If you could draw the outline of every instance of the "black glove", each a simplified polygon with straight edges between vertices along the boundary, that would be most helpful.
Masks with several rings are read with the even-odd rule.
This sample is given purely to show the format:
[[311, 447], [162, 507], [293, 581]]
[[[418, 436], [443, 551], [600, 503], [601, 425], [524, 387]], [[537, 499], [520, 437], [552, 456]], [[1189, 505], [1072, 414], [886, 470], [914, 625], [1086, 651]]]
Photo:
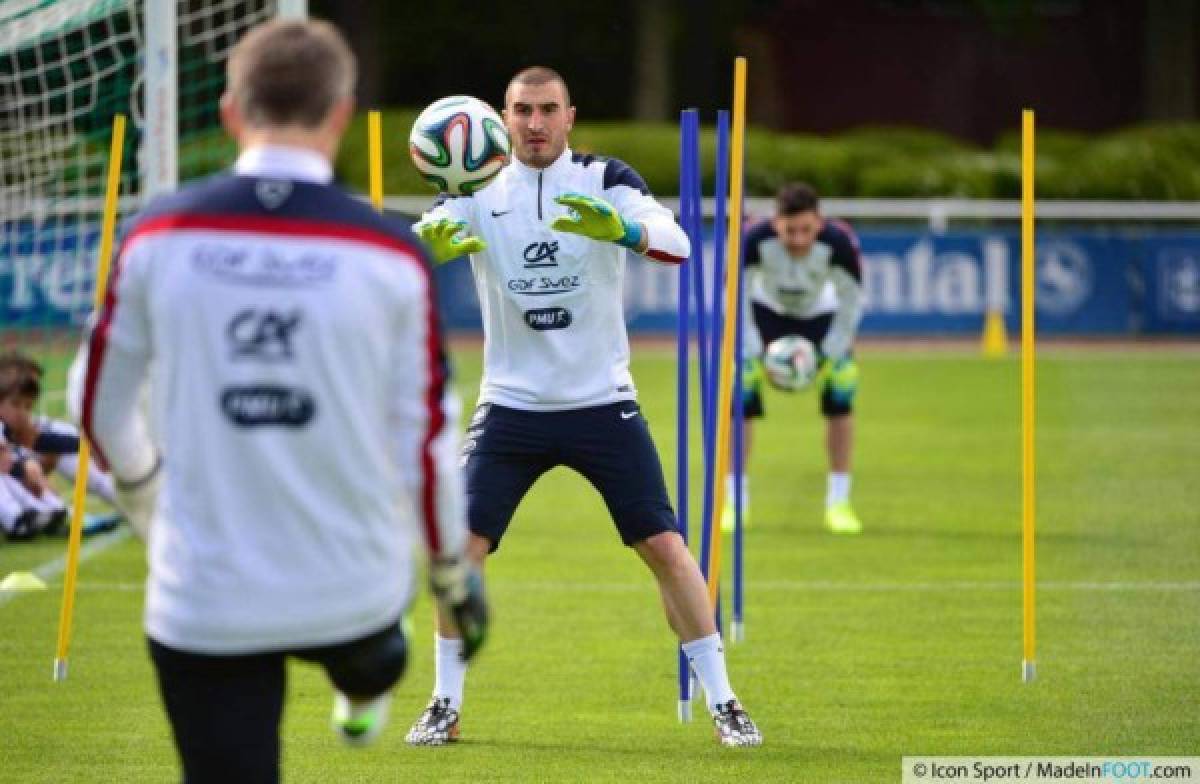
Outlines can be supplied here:
[[484, 592], [482, 575], [476, 566], [459, 557], [437, 559], [432, 562], [430, 568], [431, 589], [442, 613], [451, 617], [461, 636], [463, 643], [462, 657], [464, 661], [469, 660], [483, 645], [486, 637], [489, 613]]

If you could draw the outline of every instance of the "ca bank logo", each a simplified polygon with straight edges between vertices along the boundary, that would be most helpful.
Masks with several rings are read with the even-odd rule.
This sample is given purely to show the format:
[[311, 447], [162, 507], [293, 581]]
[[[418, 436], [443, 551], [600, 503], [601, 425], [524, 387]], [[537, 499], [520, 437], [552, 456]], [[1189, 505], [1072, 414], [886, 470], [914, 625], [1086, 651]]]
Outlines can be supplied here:
[[556, 255], [559, 251], [559, 243], [555, 241], [548, 242], [542, 241], [531, 243], [524, 248], [523, 255], [525, 262], [525, 268], [530, 269], [551, 267], [558, 266]]
[[1039, 246], [1037, 250], [1036, 296], [1038, 309], [1052, 315], [1068, 315], [1078, 310], [1092, 293], [1093, 285], [1093, 275], [1090, 261], [1085, 251], [1078, 245], [1065, 241], [1052, 241]]

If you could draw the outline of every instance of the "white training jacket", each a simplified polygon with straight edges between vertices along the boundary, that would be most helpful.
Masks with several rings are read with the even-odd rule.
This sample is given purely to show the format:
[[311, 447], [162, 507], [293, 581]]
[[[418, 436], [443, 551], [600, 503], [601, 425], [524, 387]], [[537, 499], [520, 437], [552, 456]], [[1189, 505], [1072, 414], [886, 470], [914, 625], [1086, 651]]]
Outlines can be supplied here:
[[[862, 271], [861, 254], [857, 237], [847, 223], [833, 218], [825, 220], [808, 253], [803, 257], [793, 257], [779, 239], [771, 221], [765, 221], [750, 229], [743, 238], [743, 263], [747, 278], [744, 288], [745, 299], [779, 315], [798, 320], [807, 320], [829, 313], [833, 314], [830, 326], [818, 349], [826, 356], [836, 359], [844, 357], [851, 351], [863, 314]], [[746, 308], [743, 323], [745, 356], [757, 356], [766, 349], [750, 308]]]
[[[165, 475], [150, 533], [145, 628], [151, 639], [195, 653], [244, 653], [337, 643], [372, 633], [399, 619], [414, 593], [413, 549], [419, 528], [432, 554], [461, 555], [466, 542], [465, 507], [457, 459], [457, 403], [445, 389], [446, 365], [423, 252], [411, 234], [330, 183], [333, 172], [322, 157], [296, 148], [260, 147], [243, 152], [232, 175], [217, 177], [154, 202], [132, 225], [119, 251], [107, 301], [92, 331], [82, 405], [84, 427], [117, 478], [133, 480], [148, 474], [161, 451]], [[157, 438], [154, 445], [137, 403], [149, 367]]]
[[623, 280], [627, 248], [550, 229], [552, 220], [569, 212], [553, 198], [571, 191], [604, 199], [627, 221], [643, 223], [648, 239], [647, 258], [677, 264], [689, 256], [689, 240], [670, 212], [651, 196], [643, 180], [630, 166], [618, 160], [575, 154], [568, 149], [546, 169], [534, 169], [514, 159], [487, 187], [470, 197], [446, 197], [421, 220], [448, 218], [467, 222], [466, 232], [486, 240], [487, 249], [470, 257], [485, 330], [484, 365], [479, 401], [532, 411], [566, 410], [637, 398], [629, 366], [629, 347], [623, 312]]

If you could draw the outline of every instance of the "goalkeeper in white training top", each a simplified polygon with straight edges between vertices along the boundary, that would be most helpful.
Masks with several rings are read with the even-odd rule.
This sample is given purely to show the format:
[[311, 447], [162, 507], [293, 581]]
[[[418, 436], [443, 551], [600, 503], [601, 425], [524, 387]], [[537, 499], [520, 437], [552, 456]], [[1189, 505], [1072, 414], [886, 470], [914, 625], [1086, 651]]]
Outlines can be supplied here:
[[[641, 177], [622, 161], [574, 153], [567, 145], [575, 114], [565, 81], [551, 69], [533, 66], [514, 75], [506, 91], [504, 118], [513, 143], [514, 159], [489, 186], [469, 197], [447, 198], [423, 217], [418, 229], [440, 262], [469, 253], [485, 325], [484, 370], [479, 401], [464, 441], [471, 557], [479, 562], [498, 548], [521, 499], [543, 473], [562, 464], [582, 474], [602, 495], [623, 543], [635, 550], [656, 578], [669, 621], [705, 690], [720, 743], [730, 746], [759, 745], [762, 736], [733, 693], [702, 574], [677, 529], [655, 445], [637, 404], [622, 306], [622, 280], [628, 251], [665, 263], [679, 263], [689, 254], [688, 240], [671, 213], [652, 197]], [[443, 616], [438, 631], [434, 697], [407, 737], [415, 745], [441, 745], [458, 737], [466, 668], [459, 654], [462, 642]]]
[[[743, 264], [746, 271], [745, 289], [748, 306], [744, 324], [745, 377], [743, 402], [747, 465], [749, 456], [753, 420], [765, 415], [762, 393], [764, 375], [760, 357], [770, 343], [783, 336], [796, 335], [809, 339], [818, 351], [820, 366], [815, 386], [819, 389], [819, 406], [826, 423], [826, 448], [829, 464], [824, 524], [832, 533], [857, 535], [863, 527], [850, 503], [851, 464], [854, 432], [853, 405], [858, 386], [859, 371], [851, 349], [862, 317], [861, 254], [857, 238], [847, 223], [821, 216], [817, 193], [807, 184], [795, 183], [783, 186], [776, 196], [776, 216], [752, 228], [743, 239]], [[732, 476], [722, 520], [724, 529], [732, 529]], [[743, 485], [743, 498], [748, 500], [748, 484]]]

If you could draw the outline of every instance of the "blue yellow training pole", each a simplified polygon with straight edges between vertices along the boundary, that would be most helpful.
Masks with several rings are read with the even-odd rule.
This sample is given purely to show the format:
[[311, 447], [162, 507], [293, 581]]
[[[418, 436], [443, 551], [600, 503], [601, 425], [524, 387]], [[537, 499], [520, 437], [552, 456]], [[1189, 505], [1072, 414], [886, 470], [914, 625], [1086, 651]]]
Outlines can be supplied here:
[[368, 145], [369, 167], [369, 193], [370, 201], [376, 209], [382, 211], [383, 207], [383, 186], [381, 113], [377, 110], [371, 110], [368, 114]]
[[[724, 287], [724, 313], [736, 314], [741, 269], [740, 256], [742, 212], [742, 197], [746, 91], [746, 58], [738, 56], [735, 60], [730, 174], [729, 219]], [[714, 479], [714, 501], [710, 523], [710, 563], [707, 575], [710, 604], [715, 610], [720, 578], [721, 552], [721, 536], [719, 516], [723, 507], [725, 478], [728, 473], [730, 454], [730, 414], [732, 409], [734, 341], [737, 329], [728, 328], [723, 331], [717, 407], [717, 438], [715, 455], [718, 467]]]
[[[78, 455], [78, 467], [73, 491], [72, 508], [55, 659], [53, 667], [53, 680], [57, 682], [67, 679], [68, 654], [71, 635], [78, 568], [86, 501], [90, 448], [86, 438], [80, 438]], [[114, 118], [108, 165], [102, 225], [93, 302], [94, 311], [100, 311], [106, 296], [114, 241], [126, 120], [124, 114], [116, 114]]]
[[1036, 629], [1035, 601], [1035, 283], [1034, 198], [1034, 111], [1026, 108], [1022, 114], [1022, 207], [1021, 211], [1022, 319], [1021, 347], [1022, 413], [1022, 514], [1023, 648], [1022, 679], [1027, 683], [1035, 679]]

